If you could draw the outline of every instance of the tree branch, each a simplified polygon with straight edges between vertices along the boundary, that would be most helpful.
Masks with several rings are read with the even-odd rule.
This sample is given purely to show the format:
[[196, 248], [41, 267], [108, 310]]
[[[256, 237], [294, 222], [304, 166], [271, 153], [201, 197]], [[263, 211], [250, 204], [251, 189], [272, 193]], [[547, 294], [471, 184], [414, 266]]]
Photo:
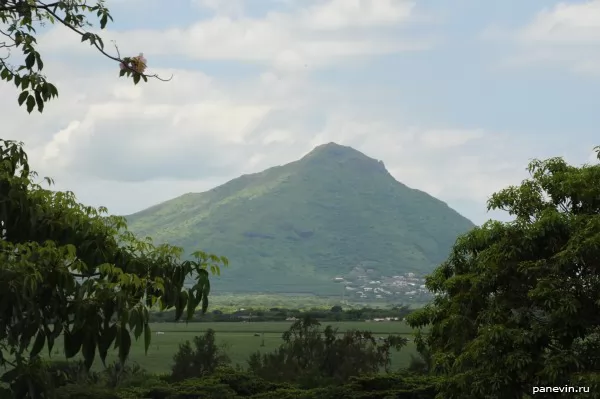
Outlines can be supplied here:
[[60, 2], [49, 3], [49, 4], [40, 6], [35, 4], [29, 4], [23, 1], [17, 3], [16, 2], [12, 3], [15, 5], [0, 5], [0, 11], [17, 11], [21, 8], [38, 9], [44, 9], [47, 11], [47, 7], [54, 7], [58, 6]]
[[[92, 43], [97, 50], [101, 53], [108, 58], [123, 64], [129, 70], [136, 73], [139, 73], [139, 75], [152, 78], [155, 78], [161, 81], [166, 82], [171, 80], [173, 76], [168, 79], [164, 79], [160, 77], [156, 74], [152, 75], [143, 74], [138, 72], [134, 69], [125, 64], [121, 58], [119, 53], [119, 57], [115, 57], [111, 55], [104, 51], [104, 50], [96, 41], [92, 41]], [[57, 15], [56, 12], [49, 10], [50, 5], [44, 5], [44, 3], [40, 2], [43, 6], [37, 8], [42, 8], [59, 21], [66, 27], [81, 36], [83, 36], [86, 32], [80, 30], [73, 26], [69, 24], [62, 18]]]

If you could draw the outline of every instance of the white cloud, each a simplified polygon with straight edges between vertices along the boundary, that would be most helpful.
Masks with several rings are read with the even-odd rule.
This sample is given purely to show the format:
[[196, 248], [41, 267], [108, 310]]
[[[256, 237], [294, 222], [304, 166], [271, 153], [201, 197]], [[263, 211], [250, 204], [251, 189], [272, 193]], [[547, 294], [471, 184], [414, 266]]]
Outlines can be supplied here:
[[301, 14], [300, 24], [310, 29], [325, 30], [335, 30], [356, 27], [385, 26], [405, 22], [412, 17], [415, 6], [415, 1], [399, 0], [333, 0], [331, 1], [321, 2], [303, 11]]
[[595, 43], [600, 41], [600, 1], [595, 0], [575, 3], [560, 3], [549, 9], [545, 9], [538, 13], [532, 22], [521, 30], [519, 37], [522, 41], [528, 43], [575, 44], [577, 45], [589, 43]]
[[460, 146], [465, 144], [475, 139], [479, 139], [484, 136], [484, 132], [479, 130], [460, 130], [456, 131], [450, 130], [432, 130], [424, 133], [420, 138], [425, 145], [431, 148], [444, 148]]
[[477, 130], [443, 129], [397, 125], [392, 121], [387, 122], [364, 120], [351, 114], [344, 114], [331, 118], [325, 128], [310, 141], [310, 147], [332, 141], [358, 148], [371, 157], [383, 160], [390, 173], [399, 181], [449, 201], [473, 200], [483, 204], [492, 193], [508, 185], [517, 183], [526, 176], [525, 167], [528, 161], [527, 151], [532, 145], [525, 140], [516, 140], [498, 132], [485, 132]]
[[600, 160], [598, 156], [598, 152], [595, 150], [590, 153], [590, 154], [587, 161], [588, 164], [597, 164]]
[[243, 0], [229, 0], [225, 1], [221, 0], [191, 0], [192, 4], [199, 7], [208, 9], [213, 11], [219, 14], [224, 15], [238, 16], [243, 15], [244, 7]]
[[546, 8], [537, 13], [529, 23], [513, 32], [509, 32], [496, 28], [491, 28], [484, 32], [484, 38], [511, 39], [518, 47], [518, 53], [505, 61], [505, 65], [514, 66], [550, 66], [554, 65], [567, 68], [575, 73], [600, 76], [600, 56], [597, 51], [597, 47], [600, 42], [600, 0], [559, 3], [550, 8]]
[[[198, 60], [235, 60], [265, 64], [284, 70], [296, 70], [306, 67], [317, 68], [345, 61], [347, 57], [367, 56], [405, 51], [423, 50], [432, 46], [430, 38], [418, 38], [397, 34], [385, 34], [380, 29], [401, 27], [411, 20], [415, 3], [410, 0], [330, 0], [295, 8], [290, 12], [271, 12], [262, 17], [253, 18], [241, 15], [241, 3], [202, 0], [196, 2], [217, 12], [214, 18], [201, 20], [189, 26], [158, 30], [142, 29], [116, 32], [112, 31], [102, 32], [106, 44], [113, 39], [120, 45], [122, 54], [136, 54], [141, 51], [151, 59], [158, 56], [183, 56]], [[47, 51], [52, 52], [60, 51], [79, 52], [86, 51], [67, 29], [57, 26], [40, 39]]]

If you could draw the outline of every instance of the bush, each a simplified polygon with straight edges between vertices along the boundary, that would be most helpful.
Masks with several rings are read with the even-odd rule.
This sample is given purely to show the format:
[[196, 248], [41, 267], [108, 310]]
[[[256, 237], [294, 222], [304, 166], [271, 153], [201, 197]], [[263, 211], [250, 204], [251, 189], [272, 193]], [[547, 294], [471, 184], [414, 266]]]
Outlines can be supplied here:
[[252, 399], [434, 399], [436, 391], [435, 387], [439, 377], [425, 376], [405, 372], [403, 373], [351, 378], [349, 382], [343, 385], [309, 389], [302, 389], [283, 383], [272, 383], [256, 377], [246, 372], [241, 372], [228, 368], [219, 368], [210, 377], [193, 378], [173, 383], [164, 382], [154, 375], [150, 377], [155, 386], [122, 387], [116, 390], [107, 387], [91, 386], [87, 384], [72, 384], [59, 389], [57, 398], [66, 399], [227, 399], [247, 398]]
[[[429, 376], [424, 376], [406, 372], [385, 375], [379, 375], [357, 378], [352, 378], [350, 382], [343, 387], [354, 392], [370, 392], [379, 391], [383, 394], [390, 395], [394, 398], [411, 399], [431, 399], [435, 397], [438, 378]], [[385, 398], [385, 395], [381, 396], [353, 396], [357, 398]]]
[[82, 361], [53, 360], [46, 363], [46, 369], [50, 375], [55, 376], [55, 382], [58, 387], [66, 384], [97, 385], [101, 378], [99, 373], [88, 371]]
[[379, 376], [360, 378], [353, 378], [350, 383], [339, 386], [333, 386], [325, 388], [316, 388], [308, 390], [294, 389], [280, 389], [275, 391], [258, 394], [251, 397], [253, 399], [434, 399], [436, 394], [435, 384], [436, 380], [431, 377], [427, 377], [411, 375], [389, 375], [387, 376]]
[[175, 393], [167, 399], [234, 399], [238, 397], [235, 391], [228, 386], [219, 382], [218, 379], [212, 378], [191, 378], [173, 385]]
[[[62, 399], [122, 399], [122, 397], [116, 394], [112, 389], [101, 387], [87, 385], [73, 384], [69, 384], [57, 389], [56, 393], [56, 397]], [[139, 399], [140, 397], [135, 398]]]
[[194, 344], [195, 348], [192, 347], [189, 341], [179, 345], [179, 349], [173, 358], [174, 362], [171, 377], [173, 381], [181, 381], [188, 378], [198, 377], [212, 374], [219, 367], [231, 364], [230, 359], [225, 352], [223, 348], [216, 345], [215, 340], [215, 333], [213, 329], [208, 329], [204, 336], [198, 336], [194, 337]]
[[167, 399], [171, 397], [176, 394], [175, 390], [172, 386], [164, 385], [166, 386], [151, 388], [152, 389], [138, 387], [119, 390], [119, 399], [138, 399], [142, 398], [147, 399]]
[[278, 389], [289, 388], [288, 384], [275, 383], [270, 382], [244, 371], [237, 371], [230, 368], [224, 368], [217, 371], [213, 376], [214, 379], [228, 386], [240, 396], [245, 397], [254, 395], [259, 393], [270, 392], [274, 391]]

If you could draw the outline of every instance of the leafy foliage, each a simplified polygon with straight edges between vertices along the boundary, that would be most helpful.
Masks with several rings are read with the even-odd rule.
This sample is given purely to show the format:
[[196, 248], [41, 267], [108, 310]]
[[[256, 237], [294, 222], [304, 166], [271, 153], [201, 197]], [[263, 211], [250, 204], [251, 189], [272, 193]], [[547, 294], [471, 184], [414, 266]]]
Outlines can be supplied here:
[[204, 335], [194, 337], [194, 347], [193, 349], [189, 341], [179, 345], [179, 349], [172, 360], [174, 361], [171, 378], [175, 381], [181, 381], [188, 378], [205, 376], [214, 373], [217, 368], [223, 366], [230, 364], [230, 359], [224, 351], [215, 342], [215, 331], [209, 328]]
[[415, 356], [416, 355], [411, 354], [411, 360], [407, 369], [409, 371], [418, 374], [428, 374], [430, 371], [432, 360], [431, 354], [426, 346], [421, 345], [419, 353]]
[[[106, 52], [102, 38], [98, 35], [85, 29], [93, 26], [89, 19], [90, 14], [97, 17], [100, 29], [104, 29], [112, 17], [103, 0], [89, 2], [84, 0], [62, 0], [49, 3], [37, 0], [0, 0], [0, 23], [4, 26], [0, 30], [3, 40], [0, 44], [0, 50], [4, 50], [5, 54], [0, 54], [0, 78], [7, 82], [13, 82], [21, 92], [18, 97], [18, 104], [26, 106], [27, 112], [31, 113], [36, 107], [39, 112], [43, 111], [45, 103], [58, 95], [58, 90], [42, 73], [44, 66], [43, 57], [37, 50], [36, 27], [43, 26], [48, 23], [62, 25], [73, 33], [81, 37], [81, 42], [87, 42], [107, 58], [118, 62], [121, 66], [120, 76], [130, 77], [136, 85], [141, 79], [145, 81], [150, 77], [164, 80], [155, 75], [144, 74], [146, 64], [144, 60], [142, 69], [139, 61], [144, 56], [121, 58], [120, 54], [113, 56]], [[12, 50], [21, 51], [23, 59], [19, 66], [8, 63]]]
[[88, 385], [80, 384], [67, 385], [59, 389], [60, 397], [68, 399], [92, 398], [105, 399], [137, 399], [141, 398], [164, 399], [212, 399], [242, 398], [265, 399], [386, 399], [390, 398], [403, 399], [433, 399], [437, 378], [429, 376], [418, 376], [403, 372], [377, 376], [353, 377], [346, 384], [313, 389], [303, 389], [284, 383], [273, 383], [249, 373], [227, 368], [219, 368], [213, 375], [200, 378], [193, 378], [177, 382], [162, 382], [148, 375], [150, 383], [114, 389], [95, 384]]
[[349, 377], [378, 372], [383, 367], [387, 371], [391, 362], [390, 357], [391, 349], [399, 350], [406, 345], [407, 340], [398, 336], [389, 336], [379, 344], [373, 335], [366, 331], [347, 331], [342, 336], [338, 336], [338, 330], [328, 326], [323, 330], [320, 329], [320, 323], [309, 317], [296, 321], [283, 336], [284, 342], [276, 352], [264, 354], [256, 353], [251, 356], [248, 362], [249, 370], [263, 378], [275, 381], [298, 383], [305, 387], [312, 387], [335, 383], [339, 384], [348, 381]]
[[463, 236], [457, 241], [449, 258], [427, 279], [427, 287], [438, 294], [433, 304], [408, 316], [412, 327], [430, 325], [429, 335], [419, 336], [418, 345], [431, 351], [433, 370], [447, 377], [439, 394], [439, 398], [516, 398], [532, 393], [532, 386], [585, 386], [598, 393], [600, 388], [600, 165], [570, 166], [561, 157], [543, 161], [535, 160], [529, 164], [530, 178], [519, 186], [506, 188], [491, 197], [488, 208], [505, 210], [515, 217], [515, 221], [504, 223], [491, 221]]
[[339, 295], [343, 288], [331, 281], [334, 276], [346, 275], [355, 267], [376, 270], [380, 275], [391, 276], [408, 272], [423, 274], [429, 273], [446, 258], [456, 238], [472, 228], [473, 224], [440, 201], [421, 191], [409, 188], [395, 180], [381, 163], [351, 148], [331, 143], [316, 148], [301, 160], [255, 174], [242, 176], [212, 190], [198, 194], [188, 194], [127, 217], [131, 231], [142, 236], [149, 235], [158, 241], [189, 248], [197, 242], [203, 242], [207, 250], [227, 254], [232, 263], [229, 272], [217, 282], [220, 291], [239, 292], [272, 292], [331, 294]]
[[[150, 344], [149, 307], [156, 306], [165, 309], [175, 308], [176, 320], [184, 314], [190, 319], [199, 305], [206, 312], [210, 289], [209, 270], [219, 274], [220, 266], [227, 265], [227, 259], [202, 252], [194, 253], [195, 260], [181, 261], [182, 249], [166, 245], [154, 246], [149, 239], [141, 241], [128, 232], [123, 218], [107, 215], [104, 208], [96, 209], [79, 204], [72, 193], [51, 191], [34, 182], [35, 173], [30, 170], [26, 154], [21, 144], [0, 139], [0, 221], [2, 228], [0, 243], [0, 366], [10, 368], [1, 378], [18, 398], [27, 398], [46, 384], [37, 382], [46, 374], [40, 372], [38, 356], [45, 347], [51, 353], [56, 339], [63, 338], [66, 358], [72, 358], [81, 352], [88, 370], [98, 355], [103, 363], [111, 346], [118, 350], [121, 363], [127, 359], [131, 345], [132, 336], [137, 339], [143, 336], [146, 352]], [[184, 289], [184, 280], [196, 275], [192, 288]]]

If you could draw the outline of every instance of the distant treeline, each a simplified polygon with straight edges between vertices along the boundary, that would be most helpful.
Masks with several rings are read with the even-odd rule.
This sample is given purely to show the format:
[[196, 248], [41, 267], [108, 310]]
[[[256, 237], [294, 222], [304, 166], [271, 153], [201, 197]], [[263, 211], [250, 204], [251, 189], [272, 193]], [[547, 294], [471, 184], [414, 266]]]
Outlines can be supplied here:
[[[262, 322], [281, 321], [297, 319], [307, 316], [320, 321], [359, 321], [388, 318], [400, 321], [412, 312], [407, 305], [401, 305], [383, 309], [366, 307], [345, 309], [338, 305], [328, 309], [318, 309], [316, 308], [305, 310], [282, 308], [258, 309], [240, 309], [234, 312], [226, 313], [220, 310], [215, 310], [204, 315], [197, 314], [192, 321], [197, 322], [238, 322], [243, 321]], [[164, 312], [156, 311], [150, 313], [150, 322], [170, 322], [175, 320], [175, 311], [166, 311]]]

